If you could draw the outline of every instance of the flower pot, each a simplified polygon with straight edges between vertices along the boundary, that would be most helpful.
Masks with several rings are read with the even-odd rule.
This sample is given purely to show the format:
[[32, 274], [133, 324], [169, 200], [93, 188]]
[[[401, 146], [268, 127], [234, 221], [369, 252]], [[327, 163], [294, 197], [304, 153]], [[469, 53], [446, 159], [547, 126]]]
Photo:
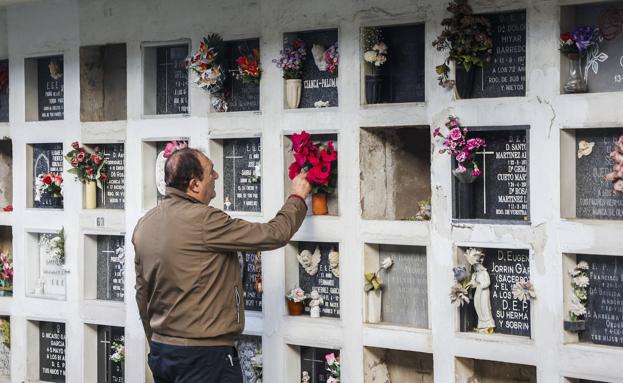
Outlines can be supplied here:
[[382, 83], [383, 79], [381, 74], [371, 74], [365, 76], [365, 88], [366, 104], [375, 104], [381, 102], [382, 90]]
[[376, 290], [370, 290], [367, 294], [367, 323], [380, 323], [381, 321], [382, 294], [382, 289]]
[[92, 209], [96, 208], [96, 182], [94, 181], [87, 181], [85, 184], [85, 191], [86, 195], [85, 202], [86, 209]]
[[588, 91], [587, 81], [584, 76], [581, 63], [581, 56], [578, 54], [567, 54], [568, 62], [568, 67], [569, 73], [568, 78], [565, 83], [563, 87], [564, 92], [568, 94], [571, 93], [584, 93]]
[[52, 195], [51, 198], [52, 203], [51, 207], [54, 208], [62, 209], [63, 207], [63, 196], [59, 195]]
[[457, 186], [456, 211], [456, 218], [461, 219], [469, 219], [475, 217], [474, 188], [474, 182], [479, 176], [474, 176], [468, 171], [461, 173], [454, 171], [452, 172], [458, 182]]
[[312, 195], [312, 211], [313, 215], [328, 215], [327, 193], [316, 193]]
[[287, 301], [288, 312], [290, 316], [291, 315], [295, 316], [302, 315], [305, 307], [303, 302], [295, 302], [288, 300]]
[[577, 320], [575, 321], [564, 321], [564, 330], [571, 332], [580, 332], [585, 330], [586, 328], [586, 321], [584, 320]]
[[455, 88], [459, 99], [467, 99], [471, 98], [473, 90], [476, 70], [476, 68], [472, 66], [469, 71], [466, 71], [463, 65], [456, 65], [455, 82]]
[[302, 79], [286, 79], [286, 101], [289, 109], [293, 109], [298, 108], [300, 101], [302, 83]]

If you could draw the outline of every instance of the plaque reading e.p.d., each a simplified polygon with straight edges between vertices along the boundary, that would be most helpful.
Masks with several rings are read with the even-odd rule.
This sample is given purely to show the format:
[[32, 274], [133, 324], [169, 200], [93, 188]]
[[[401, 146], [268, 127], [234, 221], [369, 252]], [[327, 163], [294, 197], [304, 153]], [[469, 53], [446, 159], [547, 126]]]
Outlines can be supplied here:
[[157, 114], [181, 114], [188, 113], [188, 72], [185, 61], [188, 55], [188, 45], [182, 45], [157, 47], [156, 91], [156, 110]]
[[223, 140], [223, 163], [224, 211], [261, 212], [261, 149], [260, 138], [246, 138], [244, 139], [231, 139]]
[[[576, 149], [579, 153], [575, 157], [576, 169], [575, 173], [576, 191], [576, 217], [590, 219], [614, 219], [619, 220], [623, 219], [623, 196], [615, 193], [611, 182], [607, 181], [605, 177], [608, 173], [612, 172], [614, 163], [610, 157], [610, 153], [614, 151], [617, 141], [623, 134], [623, 129], [605, 128], [601, 129], [576, 129]], [[585, 147], [585, 145], [593, 145], [590, 152], [579, 150], [580, 146]]]
[[66, 341], [65, 324], [54, 322], [42, 322], [39, 322], [39, 378], [41, 381], [58, 383], [65, 382], [65, 372], [66, 364], [65, 359]]
[[106, 161], [104, 169], [109, 179], [102, 184], [102, 188], [97, 188], [97, 207], [111, 209], [123, 209], [125, 200], [125, 179], [124, 144], [105, 144], [99, 145], [101, 151]]
[[[332, 261], [329, 255], [332, 251], [339, 252], [339, 245], [336, 243], [322, 243], [300, 242], [298, 248], [299, 254], [305, 250], [309, 251], [314, 258], [319, 253], [320, 260], [317, 266], [317, 271], [314, 275], [310, 275], [308, 271], [299, 263], [299, 287], [309, 294], [313, 290], [317, 290], [323, 302], [320, 306], [320, 315], [325, 317], [340, 318], [340, 289], [339, 266], [339, 256]], [[310, 308], [306, 306], [305, 311], [309, 314]]]
[[124, 277], [125, 249], [123, 236], [111, 236], [101, 235], [97, 237], [97, 299], [124, 302]]
[[64, 117], [64, 74], [63, 55], [56, 56], [37, 58], [38, 90], [38, 112], [39, 120], [62, 120]]
[[33, 154], [33, 199], [34, 197], [33, 206], [36, 208], [63, 208], [62, 195], [55, 195], [47, 191], [42, 191], [41, 187], [42, 177], [50, 173], [57, 175], [62, 175], [63, 171], [63, 150], [62, 143], [51, 143], [47, 144], [32, 144]]
[[306, 57], [302, 64], [302, 86], [300, 103], [299, 108], [313, 108], [315, 103], [319, 101], [328, 102], [328, 106], [333, 107], [338, 106], [338, 93], [337, 82], [338, 72], [331, 73], [325, 63], [324, 52], [338, 42], [338, 33], [337, 29], [287, 33], [285, 35], [285, 45], [296, 39], [300, 39], [305, 43]]

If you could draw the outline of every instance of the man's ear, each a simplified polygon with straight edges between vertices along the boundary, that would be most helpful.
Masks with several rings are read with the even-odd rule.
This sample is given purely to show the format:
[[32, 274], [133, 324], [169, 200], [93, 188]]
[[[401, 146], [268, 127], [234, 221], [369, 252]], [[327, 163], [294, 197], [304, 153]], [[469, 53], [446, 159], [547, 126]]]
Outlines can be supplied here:
[[198, 191], [199, 183], [197, 179], [196, 178], [192, 178], [189, 183], [188, 190], [197, 193]]

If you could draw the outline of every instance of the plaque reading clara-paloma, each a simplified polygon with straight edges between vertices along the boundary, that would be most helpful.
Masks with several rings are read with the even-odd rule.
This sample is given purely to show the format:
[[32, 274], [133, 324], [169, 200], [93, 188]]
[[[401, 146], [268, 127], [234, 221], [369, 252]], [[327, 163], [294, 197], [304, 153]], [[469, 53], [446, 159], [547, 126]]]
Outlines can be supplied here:
[[156, 55], [157, 57], [156, 82], [156, 110], [157, 114], [183, 114], [188, 113], [188, 72], [185, 61], [188, 55], [188, 45], [182, 43], [181, 45], [158, 47]]
[[[576, 129], [576, 145], [577, 155], [575, 159], [576, 169], [575, 173], [576, 191], [576, 218], [595, 219], [614, 219], [619, 220], [623, 219], [623, 196], [615, 193], [613, 188], [613, 184], [606, 179], [606, 175], [612, 172], [614, 163], [610, 157], [616, 146], [618, 138], [623, 136], [623, 128], [602, 128], [598, 129]], [[592, 146], [592, 150], [580, 150], [588, 146]]]
[[[482, 174], [474, 182], [474, 213], [473, 219], [506, 220], [528, 222], [530, 218], [529, 209], [529, 151], [528, 126], [495, 127], [494, 128], [470, 127], [469, 137], [479, 137], [485, 139], [486, 147], [480, 149], [474, 154]], [[458, 182], [455, 182], [455, 189], [458, 195]]]
[[62, 120], [64, 117], [64, 74], [63, 55], [57, 56], [45, 57], [37, 59], [38, 99], [38, 112], [39, 120]]
[[334, 107], [338, 106], [338, 92], [337, 83], [338, 71], [332, 74], [325, 64], [324, 57], [325, 50], [337, 44], [338, 40], [338, 33], [337, 29], [285, 33], [285, 45], [296, 39], [300, 39], [305, 43], [306, 57], [302, 64], [302, 86], [300, 103], [299, 108], [314, 108], [316, 102], [323, 101], [328, 107]]
[[[471, 98], [513, 97], [525, 96], [526, 76], [526, 10], [482, 15], [490, 21], [493, 44], [493, 49], [490, 62], [485, 64], [483, 68], [472, 68], [476, 70]], [[463, 76], [463, 71], [458, 74]]]
[[102, 184], [102, 189], [97, 188], [97, 206], [101, 208], [114, 209], [123, 209], [125, 200], [125, 190], [124, 186], [125, 180], [124, 153], [124, 144], [120, 143], [118, 144], [105, 144], [99, 145], [101, 151], [106, 161], [104, 170], [108, 176], [108, 180]]
[[33, 205], [36, 208], [63, 208], [63, 200], [61, 195], [56, 195], [42, 189], [43, 177], [48, 174], [57, 175], [62, 175], [63, 171], [63, 152], [62, 143], [48, 143], [44, 144], [32, 144], [33, 158]]
[[252, 212], [261, 212], [261, 149], [260, 138], [246, 138], [244, 139], [229, 139], [223, 140], [223, 163], [224, 211]]
[[124, 302], [124, 273], [125, 255], [124, 236], [109, 236], [101, 235], [97, 237], [97, 299]]
[[[317, 290], [323, 302], [320, 306], [320, 315], [328, 317], [340, 318], [340, 289], [339, 266], [339, 256], [335, 261], [338, 264], [332, 264], [329, 253], [334, 252], [339, 252], [339, 243], [322, 243], [300, 242], [298, 248], [299, 254], [305, 250], [309, 251], [313, 258], [317, 258], [319, 253], [319, 260], [316, 273], [312, 276], [299, 262], [299, 287], [309, 294], [313, 290]], [[311, 308], [305, 307], [306, 314], [309, 314]], [[316, 263], [313, 259], [311, 263]]]
[[54, 322], [42, 322], [39, 322], [39, 380], [46, 382], [55, 382], [53, 383], [65, 382], [65, 369], [66, 365], [65, 358], [66, 343], [65, 336], [65, 324]]

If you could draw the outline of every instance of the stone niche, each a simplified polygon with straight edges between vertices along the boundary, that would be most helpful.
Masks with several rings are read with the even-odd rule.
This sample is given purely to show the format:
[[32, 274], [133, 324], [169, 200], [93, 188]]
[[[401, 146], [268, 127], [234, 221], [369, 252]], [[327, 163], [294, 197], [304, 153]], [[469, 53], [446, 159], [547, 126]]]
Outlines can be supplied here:
[[89, 300], [101, 300], [119, 302], [124, 303], [125, 251], [125, 237], [120, 233], [117, 235], [86, 235], [84, 238], [84, 265], [85, 269], [84, 274], [84, 299]]
[[[561, 130], [560, 143], [561, 162], [560, 181], [561, 205], [561, 218], [573, 219], [623, 220], [623, 194], [614, 193], [613, 183], [606, 179], [606, 175], [614, 171], [615, 161], [610, 156], [617, 146], [617, 142], [623, 135], [623, 127], [568, 129]], [[623, 152], [623, 146], [619, 150]], [[623, 153], [619, 154], [623, 158]]]
[[[318, 291], [324, 302], [320, 306], [320, 317], [340, 318], [340, 275], [339, 265], [340, 257], [334, 253], [339, 252], [339, 243], [323, 242], [290, 242], [285, 248], [285, 296], [293, 287], [299, 287], [309, 294], [314, 289]], [[309, 315], [310, 310], [306, 300], [305, 315]]]
[[305, 371], [309, 377], [308, 383], [325, 383], [331, 375], [327, 370], [327, 365], [325, 356], [332, 353], [337, 357], [341, 354], [339, 349], [309, 346], [287, 345], [285, 352], [286, 364], [287, 368], [286, 373], [286, 382], [302, 382]]
[[0, 123], [9, 121], [9, 60], [0, 60]]
[[[586, 26], [591, 26], [599, 28], [601, 32], [601, 37], [598, 45], [589, 48], [586, 58], [582, 61], [582, 69], [586, 74], [589, 93], [604, 92], [618, 92], [623, 91], [623, 67], [620, 60], [623, 55], [623, 33], [621, 33], [619, 15], [623, 10], [623, 1], [604, 1], [595, 3], [562, 6], [560, 12], [560, 33], [571, 32], [577, 27]], [[564, 86], [569, 76], [569, 59], [561, 54], [560, 59], [560, 92], [564, 94]]]
[[188, 76], [189, 72], [186, 68], [185, 60], [189, 54], [190, 40], [181, 40], [166, 43], [142, 44], [143, 54], [143, 103], [143, 115], [148, 116], [169, 114], [189, 115], [189, 91]]
[[[26, 184], [27, 197], [26, 202], [28, 208], [63, 209], [63, 197], [40, 189], [41, 182], [41, 177], [49, 173], [55, 175], [63, 174], [64, 168], [64, 156], [62, 143], [38, 143], [36, 144], [28, 144], [26, 147], [27, 168], [26, 169]], [[71, 179], [63, 180], [63, 184], [71, 181]]]
[[[100, 155], [103, 155], [106, 161], [103, 171], [108, 175], [108, 181], [102, 183], [102, 188], [96, 188], [96, 207], [99, 209], [124, 209], [125, 205], [125, 148], [124, 143], [112, 143], [84, 144], [91, 150], [97, 146], [100, 148]], [[83, 207], [86, 207], [86, 190], [83, 194]]]
[[80, 120], [86, 122], [95, 121], [127, 120], [127, 71], [126, 44], [109, 44], [104, 45], [80, 47]]
[[12, 154], [12, 140], [8, 139], [0, 140], [0, 209], [2, 209], [13, 203], [13, 186], [12, 167], [13, 163]]
[[536, 383], [536, 367], [527, 365], [467, 358], [459, 357], [455, 359], [455, 367], [456, 383], [469, 383], [473, 382], [484, 383], [514, 383], [518, 382], [527, 383]]
[[389, 382], [406, 382], [433, 383], [433, 358], [432, 354], [425, 353], [370, 347], [364, 347], [364, 383]]
[[28, 263], [27, 276], [26, 295], [32, 297], [61, 300], [65, 300], [67, 292], [66, 287], [66, 272], [64, 254], [60, 253], [56, 244], [60, 233], [56, 231], [42, 231], [40, 232], [26, 232], [26, 251]]
[[[387, 60], [382, 66], [378, 67], [381, 78], [381, 90], [379, 103], [425, 102], [425, 24], [419, 24], [412, 24], [372, 27], [380, 30], [382, 37], [381, 41], [385, 43], [388, 48], [386, 56]], [[375, 104], [377, 100], [367, 99], [365, 91], [365, 77], [372, 74], [371, 65], [362, 59], [364, 82], [362, 86], [362, 98], [364, 104]], [[364, 35], [368, 27], [363, 27], [360, 33]], [[362, 40], [361, 52], [364, 52], [365, 47]]]
[[61, 322], [43, 321], [29, 321], [27, 323], [27, 345], [28, 349], [27, 356], [27, 381], [38, 382], [47, 382], [62, 383], [66, 382], [66, 324]]
[[[283, 137], [284, 158], [284, 187], [285, 193], [284, 198], [289, 196], [291, 188], [291, 181], [289, 178], [289, 166], [294, 160], [294, 156], [292, 150], [291, 134]], [[339, 135], [336, 133], [327, 133], [325, 134], [312, 134], [311, 139], [312, 142], [316, 143], [320, 142], [325, 143], [332, 141], [338, 157], [336, 166], [339, 167], [340, 156], [339, 139]], [[335, 216], [339, 215], [338, 195], [339, 183], [339, 175], [336, 174], [337, 180], [335, 184], [335, 192], [328, 195], [328, 216]], [[308, 215], [312, 214], [311, 192], [307, 200], [308, 211]], [[315, 216], [319, 218], [323, 216]]]
[[125, 370], [124, 361], [118, 359], [118, 350], [125, 350], [125, 329], [121, 327], [105, 325], [86, 324], [85, 328], [84, 364], [84, 382], [111, 383], [125, 383], [124, 372]]
[[[623, 321], [623, 300], [621, 292], [623, 288], [623, 276], [621, 272], [623, 265], [623, 255], [573, 254], [565, 253], [563, 257], [563, 290], [564, 326], [565, 330], [564, 339], [567, 343], [579, 342], [590, 344], [618, 347], [623, 347], [623, 330], [620, 325]], [[577, 305], [578, 300], [574, 290], [574, 286], [581, 286], [583, 277], [588, 277], [588, 284], [585, 288], [587, 299], [579, 302], [586, 308], [586, 313], [583, 318], [572, 319], [571, 312]], [[580, 264], [586, 265], [578, 275], [572, 275], [572, 271]]]
[[243, 383], [261, 383], [261, 380], [263, 368], [262, 347], [262, 340], [261, 336], [254, 336], [242, 335], [239, 339], [236, 345], [239, 353], [241, 367], [243, 374]]
[[142, 142], [142, 207], [144, 211], [148, 210], [156, 206], [165, 197], [166, 187], [164, 177], [164, 166], [166, 159], [163, 155], [167, 144], [174, 141], [189, 143], [188, 137], [174, 137], [170, 138], [165, 138], [147, 139]]
[[[6, 255], [10, 255], [13, 259], [14, 253], [13, 254], [12, 237], [12, 226], [0, 226], [0, 253]], [[13, 284], [7, 284], [0, 287], [0, 296], [13, 296]]]
[[210, 140], [209, 149], [210, 157], [219, 176], [215, 183], [216, 195], [211, 204], [229, 213], [257, 213], [262, 213], [262, 185], [261, 181], [262, 153], [261, 137], [242, 137], [240, 138], [216, 139]]
[[11, 372], [11, 352], [10, 321], [10, 316], [0, 316], [0, 382], [6, 382], [4, 381], [10, 382]]
[[360, 132], [360, 181], [362, 218], [366, 219], [389, 220], [423, 220], [430, 219], [430, 208], [431, 186], [430, 176], [431, 156], [430, 131], [428, 126], [406, 127], [362, 128]]
[[[224, 85], [225, 100], [228, 106], [227, 112], [252, 111], [260, 111], [260, 84], [251, 81], [245, 82], [235, 77], [238, 70], [238, 65], [236, 61], [239, 57], [253, 55], [254, 50], [259, 50], [260, 42], [258, 37], [253, 39], [233, 40], [224, 42], [224, 50], [225, 62], [220, 63], [223, 67], [222, 72], [226, 74]], [[215, 110], [211, 105], [211, 111]]]
[[25, 117], [26, 121], [64, 120], [64, 58], [62, 54], [53, 56], [26, 58], [24, 63], [25, 81]]
[[[381, 310], [382, 324], [387, 324], [421, 328], [429, 328], [428, 311], [428, 289], [427, 256], [426, 246], [413, 246], [378, 244], [366, 244], [364, 248], [365, 272], [378, 272], [379, 277], [383, 281]], [[380, 263], [387, 257], [391, 258], [394, 262], [393, 266], [387, 270], [380, 269]], [[367, 314], [368, 299], [364, 299], [364, 309]], [[364, 298], [368, 295], [364, 293]]]
[[[480, 248], [484, 254], [482, 264], [487, 270], [490, 282], [489, 291], [489, 297], [491, 312], [495, 325], [494, 333], [501, 334], [531, 337], [531, 305], [529, 299], [525, 302], [515, 298], [512, 293], [513, 286], [519, 281], [530, 281], [530, 251], [526, 249], [488, 248]], [[478, 318], [474, 302], [475, 289], [470, 289], [470, 303], [464, 305], [459, 309], [460, 315], [459, 325], [462, 332], [471, 332], [477, 330]], [[470, 248], [458, 247], [457, 263], [465, 266], [469, 272], [470, 268], [463, 254]], [[536, 291], [537, 297], [540, 292]]]

